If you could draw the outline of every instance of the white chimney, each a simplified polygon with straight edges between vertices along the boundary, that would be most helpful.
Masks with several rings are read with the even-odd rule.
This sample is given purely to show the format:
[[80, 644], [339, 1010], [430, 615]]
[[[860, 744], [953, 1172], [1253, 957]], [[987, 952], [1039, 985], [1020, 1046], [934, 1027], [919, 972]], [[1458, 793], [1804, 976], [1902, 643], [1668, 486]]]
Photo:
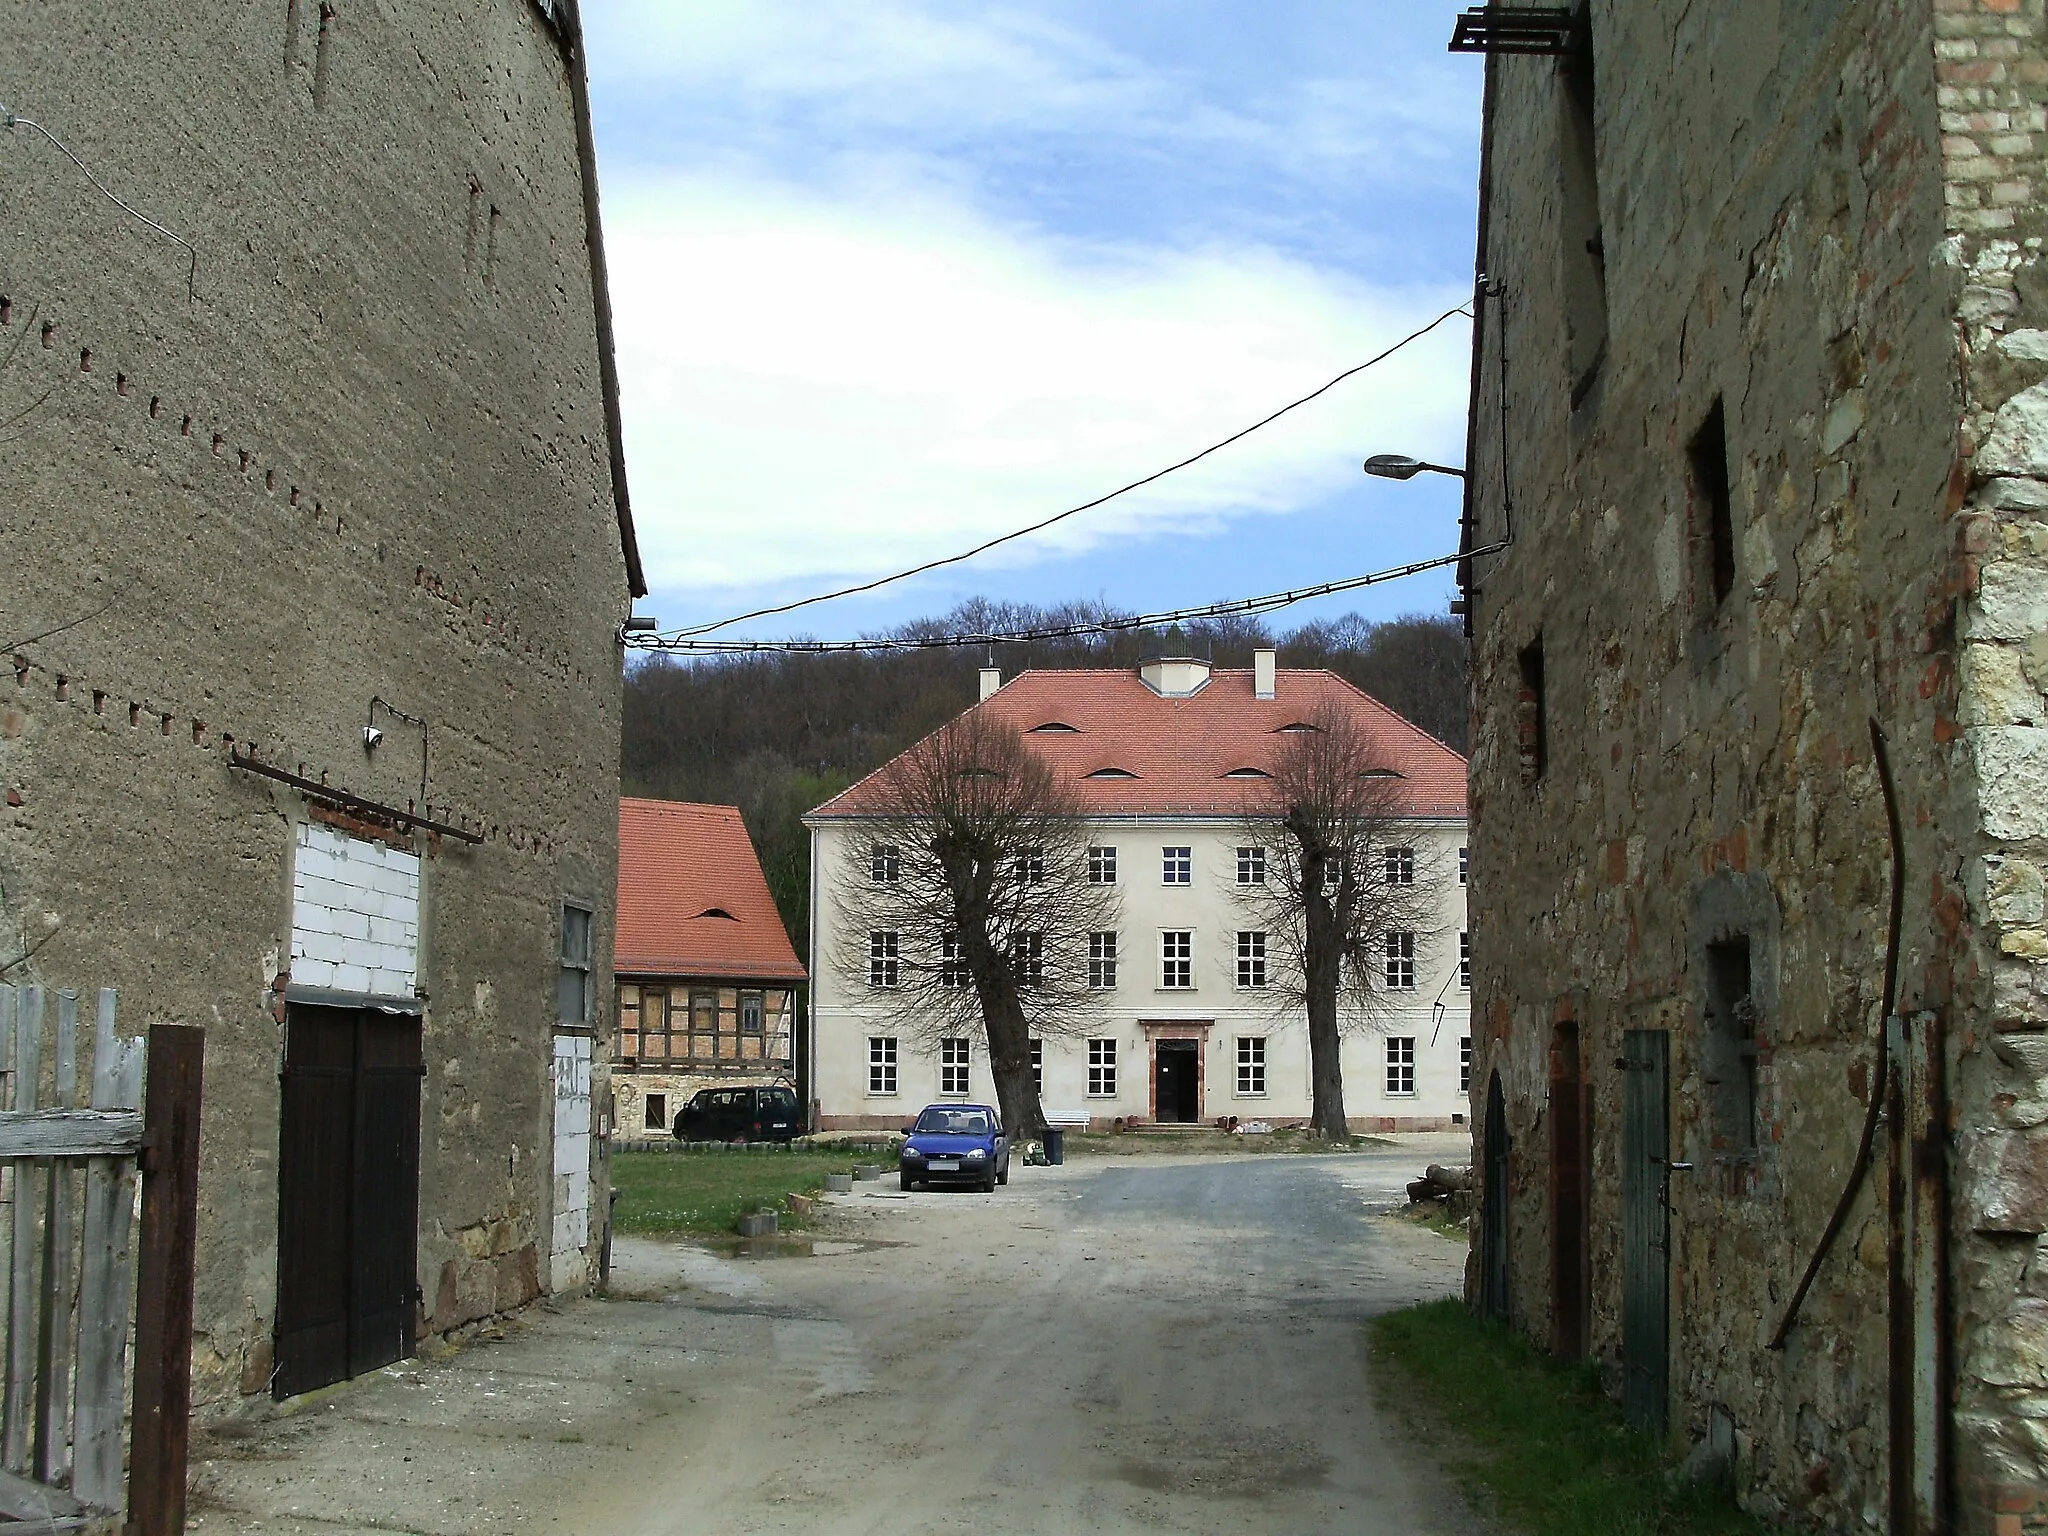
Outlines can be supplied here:
[[1277, 652], [1272, 649], [1260, 649], [1253, 652], [1255, 697], [1262, 700], [1273, 700], [1276, 696], [1277, 666]]
[[979, 700], [985, 701], [998, 691], [1002, 683], [1001, 670], [996, 667], [991, 666], [980, 669], [979, 678]]

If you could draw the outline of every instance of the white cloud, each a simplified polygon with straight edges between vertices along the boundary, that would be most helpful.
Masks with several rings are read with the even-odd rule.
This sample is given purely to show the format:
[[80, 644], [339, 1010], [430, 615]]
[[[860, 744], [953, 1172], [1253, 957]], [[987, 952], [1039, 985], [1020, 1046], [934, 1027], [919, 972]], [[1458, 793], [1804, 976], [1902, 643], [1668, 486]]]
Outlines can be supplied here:
[[[1003, 226], [917, 186], [879, 181], [825, 195], [747, 180], [665, 176], [607, 185], [606, 208], [636, 520], [656, 585], [754, 595], [813, 580], [874, 573], [938, 555], [1100, 494], [1223, 437], [1368, 356], [1461, 298], [1454, 289], [1379, 290], [1255, 248], [1188, 251], [1071, 242]], [[1094, 548], [1132, 534], [1303, 507], [1359, 483], [1358, 459], [1380, 448], [1454, 456], [1462, 433], [1468, 330], [1457, 320], [1396, 358], [1213, 459], [1000, 554], [1011, 562]]]

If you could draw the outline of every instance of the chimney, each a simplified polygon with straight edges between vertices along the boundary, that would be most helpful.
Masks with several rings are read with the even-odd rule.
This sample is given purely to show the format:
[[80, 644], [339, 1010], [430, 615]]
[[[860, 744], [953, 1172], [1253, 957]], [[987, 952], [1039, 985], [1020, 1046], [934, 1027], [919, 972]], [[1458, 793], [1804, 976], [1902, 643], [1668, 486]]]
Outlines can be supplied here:
[[1253, 652], [1255, 697], [1264, 701], [1276, 698], [1277, 664], [1277, 652], [1272, 649], [1260, 649]]
[[998, 691], [1002, 683], [1001, 671], [998, 667], [988, 666], [979, 670], [979, 700], [985, 701]]

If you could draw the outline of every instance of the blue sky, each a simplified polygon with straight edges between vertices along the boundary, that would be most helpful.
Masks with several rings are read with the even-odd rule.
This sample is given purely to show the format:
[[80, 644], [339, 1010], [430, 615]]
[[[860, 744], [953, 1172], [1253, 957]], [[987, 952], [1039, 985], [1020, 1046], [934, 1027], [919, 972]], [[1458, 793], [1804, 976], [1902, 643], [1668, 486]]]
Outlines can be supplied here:
[[[1093, 497], [1229, 435], [1468, 297], [1481, 64], [1444, 52], [1458, 1], [1196, 0], [990, 5], [881, 0], [616, 0], [585, 8], [633, 496], [653, 593], [641, 607], [672, 627], [804, 595], [940, 556]], [[734, 633], [848, 636], [938, 612], [973, 594], [1046, 603], [1079, 597], [1147, 611], [1311, 584], [1445, 551], [1455, 545], [1456, 483], [1440, 476], [1387, 484], [1358, 472], [1367, 453], [1394, 450], [1459, 463], [1469, 328], [1457, 318], [1422, 343], [1204, 464], [967, 565]], [[1288, 611], [1279, 622], [1355, 608], [1372, 616], [1443, 608], [1449, 580], [1427, 577]]]

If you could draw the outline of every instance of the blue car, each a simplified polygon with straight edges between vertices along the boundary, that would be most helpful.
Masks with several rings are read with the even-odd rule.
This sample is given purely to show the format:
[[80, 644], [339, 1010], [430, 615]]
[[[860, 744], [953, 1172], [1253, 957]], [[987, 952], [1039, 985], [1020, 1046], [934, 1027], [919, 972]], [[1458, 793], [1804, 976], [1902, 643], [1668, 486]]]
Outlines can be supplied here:
[[966, 1104], [941, 1104], [927, 1107], [909, 1129], [899, 1157], [900, 1187], [907, 1192], [923, 1184], [959, 1184], [989, 1192], [1009, 1181], [1010, 1142], [994, 1107]]

